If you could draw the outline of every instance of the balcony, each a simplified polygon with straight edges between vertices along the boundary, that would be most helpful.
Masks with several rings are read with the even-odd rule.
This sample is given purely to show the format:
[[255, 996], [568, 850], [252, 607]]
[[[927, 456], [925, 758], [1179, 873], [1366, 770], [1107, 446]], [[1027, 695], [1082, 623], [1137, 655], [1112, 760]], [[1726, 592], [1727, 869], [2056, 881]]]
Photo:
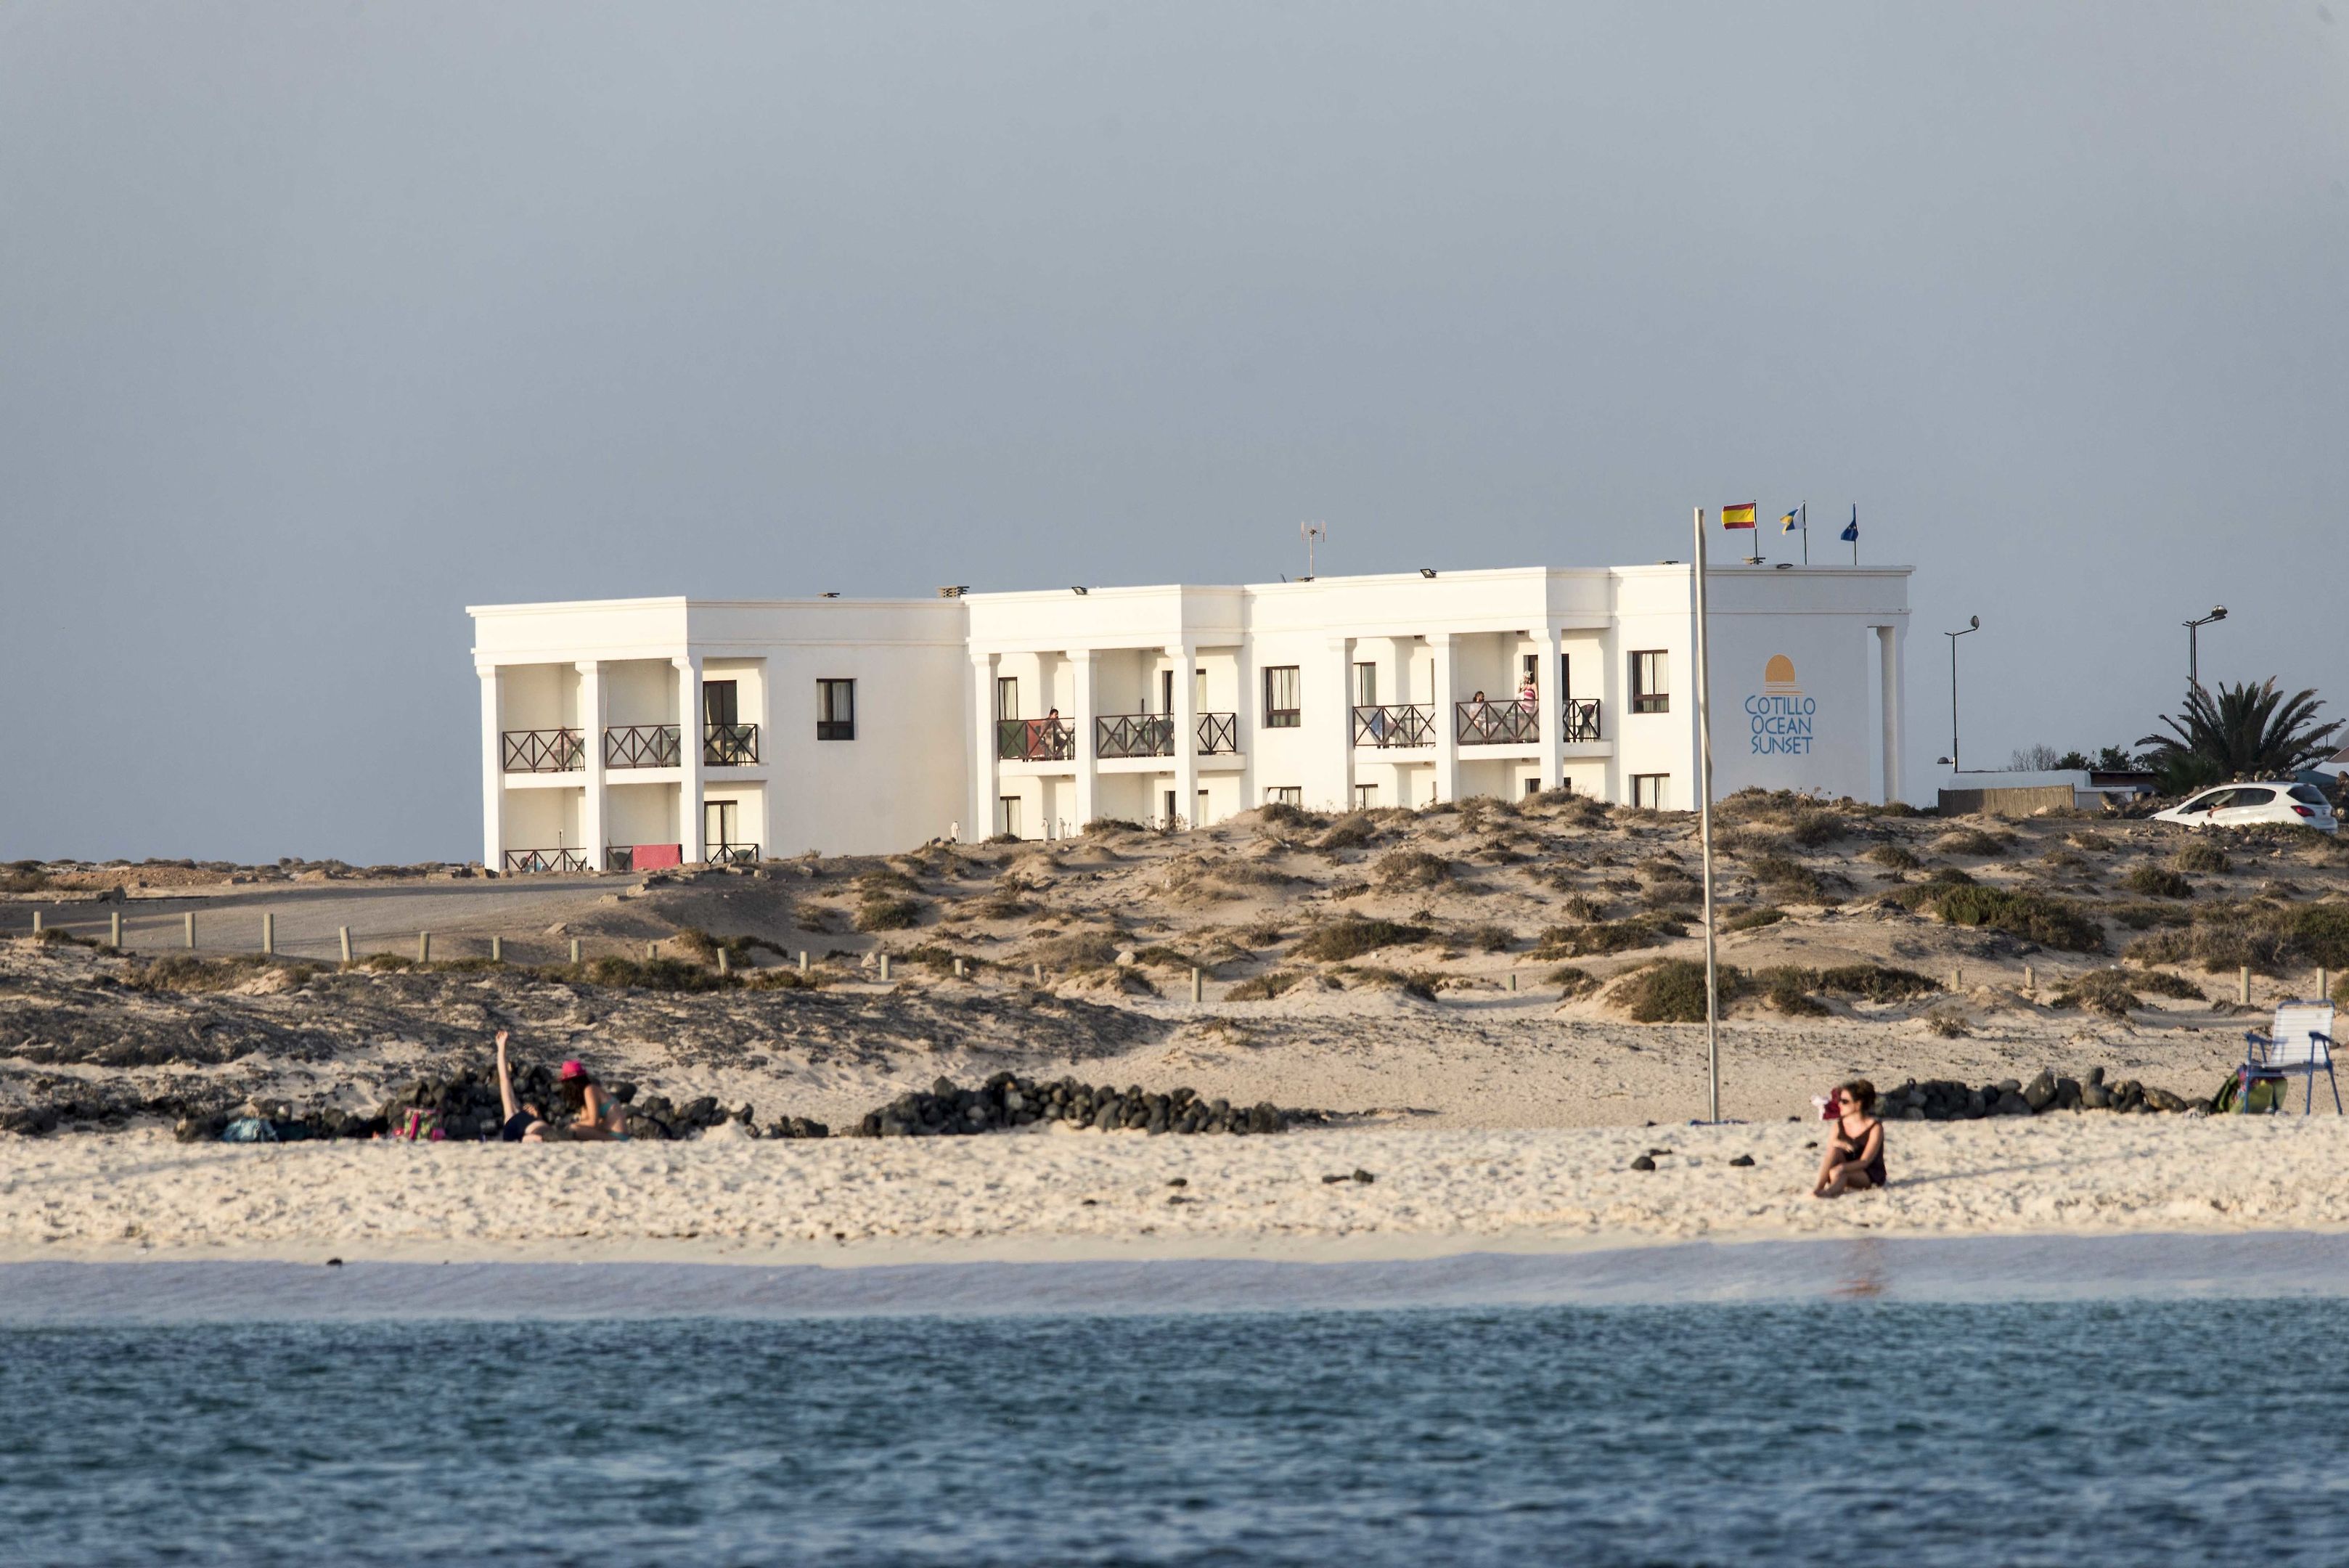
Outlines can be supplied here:
[[1538, 705], [1512, 700], [1497, 703], [1487, 701], [1455, 702], [1455, 736], [1460, 745], [1512, 744], [1538, 743], [1541, 738]]
[[1143, 713], [1098, 716], [1095, 721], [1095, 755], [1102, 760], [1173, 756], [1174, 721], [1171, 716]]
[[1385, 704], [1352, 706], [1352, 743], [1357, 747], [1393, 748], [1433, 746], [1436, 737], [1434, 707], [1431, 704]]
[[628, 872], [680, 867], [684, 862], [681, 844], [607, 845], [605, 851], [605, 869], [616, 872]]
[[754, 723], [709, 723], [705, 728], [703, 760], [706, 765], [728, 766], [750, 765], [759, 763], [759, 726]]
[[577, 850], [565, 848], [504, 850], [501, 857], [501, 871], [506, 875], [545, 873], [584, 873], [592, 869], [585, 856]]
[[754, 865], [761, 859], [761, 847], [758, 844], [730, 843], [705, 846], [705, 862], [710, 865]]
[[616, 726], [604, 731], [604, 760], [605, 767], [616, 769], [680, 766], [681, 761], [680, 726], [673, 724]]
[[545, 729], [502, 732], [502, 771], [508, 773], [565, 773], [584, 770], [585, 751], [583, 732], [576, 729]]
[[1568, 742], [1594, 742], [1601, 740], [1600, 724], [1600, 700], [1596, 698], [1581, 699], [1568, 698], [1562, 705], [1563, 740]]
[[1071, 760], [1075, 750], [1075, 729], [1071, 722], [1058, 718], [1028, 719], [1005, 719], [997, 721], [998, 760], [1041, 762]]
[[1237, 715], [1234, 712], [1202, 712], [1197, 719], [1196, 731], [1197, 751], [1200, 755], [1217, 755], [1237, 754], [1239, 749], [1237, 734]]

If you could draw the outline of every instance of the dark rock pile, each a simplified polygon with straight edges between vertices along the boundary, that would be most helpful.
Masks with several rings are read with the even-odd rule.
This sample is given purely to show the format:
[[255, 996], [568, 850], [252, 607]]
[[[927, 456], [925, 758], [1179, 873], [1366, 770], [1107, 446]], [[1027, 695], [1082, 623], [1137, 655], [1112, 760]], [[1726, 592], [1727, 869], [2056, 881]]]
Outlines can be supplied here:
[[1133, 1129], [1154, 1134], [1269, 1134], [1299, 1126], [1327, 1124], [1328, 1112], [1284, 1108], [1268, 1103], [1238, 1107], [1223, 1099], [1206, 1100], [1188, 1088], [1152, 1094], [1138, 1087], [1090, 1086], [1070, 1078], [1042, 1082], [999, 1072], [977, 1089], [962, 1088], [941, 1077], [928, 1092], [912, 1092], [864, 1116], [853, 1137], [937, 1137], [1001, 1131], [1047, 1121], [1104, 1131]]
[[1881, 1096], [1878, 1111], [1886, 1120], [1940, 1121], [2002, 1116], [2025, 1116], [2057, 1111], [2107, 1110], [2121, 1113], [2173, 1113], [2209, 1108], [2209, 1101], [2186, 1098], [2166, 1090], [2130, 1079], [2108, 1085], [2103, 1067], [2093, 1067], [2084, 1081], [2055, 1075], [2052, 1069], [2044, 1069], [2027, 1084], [2013, 1079], [1975, 1086], [1950, 1080], [1910, 1081]]
[[[231, 1121], [254, 1116], [270, 1121], [279, 1141], [341, 1137], [365, 1138], [389, 1135], [408, 1126], [411, 1112], [428, 1112], [444, 1140], [468, 1141], [497, 1137], [502, 1122], [502, 1106], [494, 1076], [466, 1068], [447, 1078], [419, 1078], [371, 1113], [352, 1113], [330, 1106], [297, 1110], [292, 1104], [215, 1107], [180, 1117], [174, 1130], [181, 1141], [216, 1140]], [[637, 1139], [679, 1139], [730, 1121], [741, 1124], [750, 1137], [762, 1137], [749, 1104], [729, 1110], [711, 1096], [700, 1096], [680, 1105], [659, 1094], [640, 1096], [634, 1083], [606, 1085], [611, 1096], [625, 1106], [627, 1135]], [[516, 1099], [561, 1118], [559, 1083], [553, 1072], [541, 1064], [515, 1072]], [[828, 1129], [802, 1116], [780, 1120], [762, 1136], [781, 1137], [823, 1137]]]

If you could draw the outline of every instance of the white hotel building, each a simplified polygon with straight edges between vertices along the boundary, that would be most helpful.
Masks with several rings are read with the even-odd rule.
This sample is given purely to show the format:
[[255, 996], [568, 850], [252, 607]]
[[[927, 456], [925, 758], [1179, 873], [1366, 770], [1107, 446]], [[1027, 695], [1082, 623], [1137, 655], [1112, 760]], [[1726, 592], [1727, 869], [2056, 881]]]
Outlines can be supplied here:
[[[709, 859], [895, 851], [942, 836], [1059, 837], [1099, 817], [1186, 827], [1279, 799], [1322, 811], [1521, 794], [1557, 784], [1609, 802], [1692, 809], [1697, 769], [1692, 568], [1669, 563], [1645, 566], [1479, 570], [1236, 586], [1068, 588], [894, 600], [637, 598], [472, 607], [481, 696], [484, 864], [502, 870], [627, 868]], [[1716, 793], [1758, 784], [1864, 798], [1899, 798], [1907, 567], [1726, 566], [1709, 573]]]

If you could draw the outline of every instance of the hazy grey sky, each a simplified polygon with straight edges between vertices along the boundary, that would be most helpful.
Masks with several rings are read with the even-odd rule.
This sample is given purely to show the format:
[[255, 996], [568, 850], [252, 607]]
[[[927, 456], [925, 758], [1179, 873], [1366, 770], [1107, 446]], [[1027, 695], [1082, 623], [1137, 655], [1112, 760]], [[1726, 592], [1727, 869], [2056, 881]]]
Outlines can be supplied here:
[[2136, 739], [2183, 687], [2184, 618], [2222, 599], [2235, 614], [2204, 638], [2204, 679], [2276, 675], [2349, 704], [2336, 582], [2349, 475], [2349, 37], [2324, 5], [1163, 5], [9, 4], [0, 6], [0, 855], [411, 857], [477, 855], [479, 720], [465, 603], [631, 594], [926, 593], [934, 585], [1260, 579], [1299, 569], [1297, 520], [1328, 518], [1325, 572], [1684, 556], [1689, 507], [1751, 497], [1832, 524], [1857, 502], [1868, 558], [1915, 564], [1909, 686], [1912, 777], [1947, 743], [1945, 629], [1982, 616], [1965, 649], [1968, 755]]

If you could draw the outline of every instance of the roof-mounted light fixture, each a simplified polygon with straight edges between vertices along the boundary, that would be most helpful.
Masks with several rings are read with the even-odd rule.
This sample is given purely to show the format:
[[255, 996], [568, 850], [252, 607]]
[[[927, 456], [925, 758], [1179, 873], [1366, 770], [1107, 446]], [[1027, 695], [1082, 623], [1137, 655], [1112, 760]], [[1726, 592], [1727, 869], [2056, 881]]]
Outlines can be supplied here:
[[957, 598], [964, 596], [968, 590], [968, 585], [958, 585], [957, 586], [941, 586], [936, 590], [937, 597], [949, 599]]
[[828, 599], [835, 599], [841, 597], [837, 590], [823, 591], [819, 597]]
[[1437, 575], [1436, 569], [1422, 566], [1419, 570], [1420, 575], [1424, 578], [1433, 579]]
[[1071, 591], [1077, 596], [1083, 597], [1088, 595], [1090, 589], [1083, 586], [1071, 586]]

